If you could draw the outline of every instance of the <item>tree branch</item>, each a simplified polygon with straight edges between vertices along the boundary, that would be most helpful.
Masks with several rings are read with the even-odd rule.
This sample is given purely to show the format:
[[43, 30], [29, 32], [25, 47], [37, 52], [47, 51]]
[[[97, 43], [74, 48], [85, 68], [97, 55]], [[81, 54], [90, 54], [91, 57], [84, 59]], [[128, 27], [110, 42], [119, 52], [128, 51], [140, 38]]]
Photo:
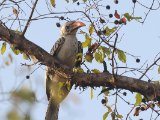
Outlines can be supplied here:
[[[86, 86], [97, 87], [103, 86], [110, 87], [115, 87], [116, 85], [116, 88], [130, 90], [128, 91], [134, 92], [138, 92], [140, 93], [149, 99], [152, 99], [160, 96], [160, 88], [159, 84], [150, 83], [139, 79], [125, 76], [118, 75], [114, 75], [114, 76], [108, 72], [104, 72], [99, 74], [91, 73], [75, 73], [72, 78], [72, 82], [77, 86], [88, 87]], [[114, 78], [115, 76], [117, 81], [114, 84]]]
[[[114, 87], [128, 90], [132, 92], [138, 92], [148, 98], [152, 98], [152, 99], [160, 96], [160, 85], [158, 84], [151, 83], [134, 78], [125, 76], [115, 75], [117, 81], [115, 83], [114, 80], [113, 75], [107, 72], [99, 73], [100, 74], [92, 73], [72, 73], [66, 66], [59, 63], [58, 60], [57, 60], [43, 49], [30, 41], [21, 35], [21, 34], [9, 29], [2, 23], [0, 23], [0, 38], [10, 44], [12, 44], [18, 49], [25, 53], [25, 54], [34, 56], [43, 64], [52, 68], [56, 71], [60, 72], [60, 73], [64, 72], [65, 74], [70, 76], [72, 84], [74, 84], [77, 86], [85, 87], [89, 86], [94, 87], [98, 87], [102, 86], [109, 87]], [[58, 64], [58, 69], [57, 67]]]

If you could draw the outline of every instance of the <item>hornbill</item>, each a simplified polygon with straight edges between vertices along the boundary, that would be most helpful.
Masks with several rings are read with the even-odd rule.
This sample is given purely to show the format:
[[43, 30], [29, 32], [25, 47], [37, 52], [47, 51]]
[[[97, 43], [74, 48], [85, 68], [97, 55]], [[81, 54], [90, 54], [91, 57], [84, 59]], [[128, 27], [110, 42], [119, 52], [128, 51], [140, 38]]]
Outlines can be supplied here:
[[[77, 32], [80, 27], [84, 26], [86, 25], [82, 22], [78, 21], [68, 21], [70, 22], [66, 22], [61, 28], [60, 31], [61, 35], [59, 39], [56, 42], [51, 50], [51, 55], [57, 59], [60, 63], [65, 65], [69, 67], [71, 69], [75, 67], [75, 65], [78, 66], [75, 61], [76, 61], [76, 58], [77, 54], [82, 52], [82, 47], [81, 43], [77, 40], [76, 35]], [[64, 83], [68, 80], [67, 79], [55, 73], [52, 69], [48, 67], [47, 69], [46, 76], [46, 91], [47, 97], [49, 101], [48, 108], [46, 114], [45, 120], [58, 120], [58, 116], [59, 106], [61, 102], [65, 99], [68, 94], [70, 90], [67, 88], [67, 84]]]

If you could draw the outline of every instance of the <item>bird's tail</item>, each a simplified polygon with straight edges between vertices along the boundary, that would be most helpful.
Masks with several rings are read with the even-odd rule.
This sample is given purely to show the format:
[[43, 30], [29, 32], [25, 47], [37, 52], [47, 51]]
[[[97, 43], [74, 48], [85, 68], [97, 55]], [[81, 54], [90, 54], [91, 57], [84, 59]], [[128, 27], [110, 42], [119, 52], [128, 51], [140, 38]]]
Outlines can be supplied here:
[[46, 115], [45, 120], [58, 120], [58, 119], [59, 105], [59, 103], [58, 105], [55, 101], [54, 103], [54, 100], [50, 99], [49, 102]]

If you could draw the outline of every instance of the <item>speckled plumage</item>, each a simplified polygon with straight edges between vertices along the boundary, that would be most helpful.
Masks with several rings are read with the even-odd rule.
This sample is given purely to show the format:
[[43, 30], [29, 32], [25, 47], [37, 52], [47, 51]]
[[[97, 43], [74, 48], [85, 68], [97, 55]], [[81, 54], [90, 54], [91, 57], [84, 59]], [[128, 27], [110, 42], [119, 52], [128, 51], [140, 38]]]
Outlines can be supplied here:
[[[56, 42], [52, 48], [51, 51], [51, 55], [57, 59], [58, 60], [63, 64], [71, 68], [71, 69], [75, 66], [76, 62], [75, 64], [76, 55], [80, 52], [82, 52], [82, 49], [80, 41], [79, 43], [76, 37], [76, 33], [79, 27], [84, 26], [81, 22], [71, 21], [62, 26], [61, 31], [61, 36]], [[46, 116], [46, 120], [58, 120], [58, 118], [59, 104], [65, 99], [68, 94], [70, 90], [67, 87], [66, 83], [67, 79], [54, 73], [55, 72], [51, 69], [49, 67], [46, 73], [46, 91], [49, 102], [48, 108]], [[66, 28], [66, 26], [70, 27], [74, 27], [72, 28]], [[76, 25], [79, 26], [75, 29]], [[63, 84], [63, 86], [61, 85], [59, 84]]]

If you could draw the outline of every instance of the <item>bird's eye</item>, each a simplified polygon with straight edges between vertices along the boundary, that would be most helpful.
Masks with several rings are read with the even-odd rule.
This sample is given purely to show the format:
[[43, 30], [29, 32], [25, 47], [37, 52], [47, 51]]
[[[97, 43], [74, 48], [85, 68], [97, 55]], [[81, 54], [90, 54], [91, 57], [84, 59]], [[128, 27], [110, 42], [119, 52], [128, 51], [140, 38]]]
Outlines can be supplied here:
[[67, 26], [65, 28], [68, 32], [70, 28], [71, 27]]

